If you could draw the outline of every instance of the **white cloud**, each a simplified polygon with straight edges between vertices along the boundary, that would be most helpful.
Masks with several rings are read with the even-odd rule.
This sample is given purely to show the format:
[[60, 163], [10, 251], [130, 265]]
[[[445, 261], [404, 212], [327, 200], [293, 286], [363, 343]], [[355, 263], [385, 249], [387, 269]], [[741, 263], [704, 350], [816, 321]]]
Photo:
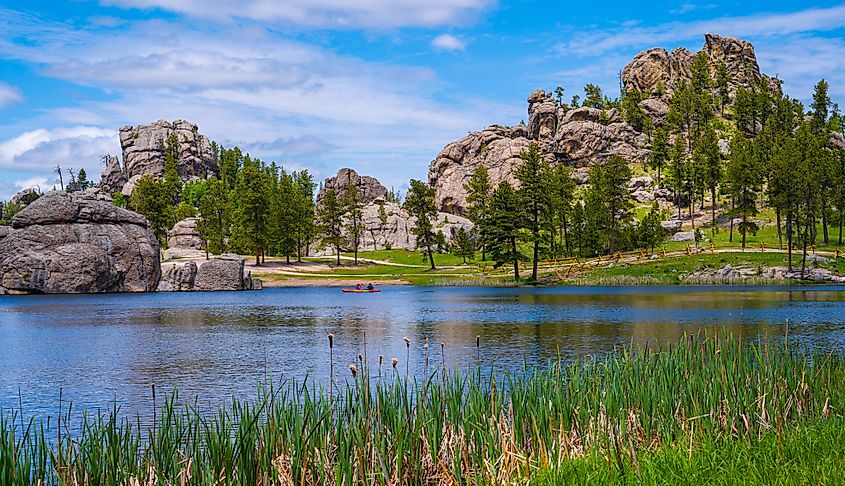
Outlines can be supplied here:
[[433, 27], [464, 24], [472, 21], [496, 3], [492, 0], [292, 0], [100, 0], [103, 5], [141, 9], [160, 9], [199, 18], [223, 21], [234, 19], [243, 19], [271, 23], [284, 23], [309, 28], [363, 28], [380, 30], [407, 27]]
[[22, 101], [23, 97], [19, 91], [15, 88], [4, 83], [0, 83], [0, 108], [13, 103]]
[[26, 179], [14, 181], [14, 185], [17, 190], [30, 189], [36, 189], [42, 192], [49, 191], [52, 187], [53, 184], [49, 182], [47, 178], [42, 176], [35, 176]]
[[842, 28], [845, 24], [845, 5], [827, 8], [812, 8], [790, 13], [773, 13], [719, 18], [689, 22], [673, 22], [655, 26], [614, 29], [595, 30], [591, 33], [581, 32], [571, 40], [559, 44], [556, 48], [560, 53], [572, 53], [583, 55], [597, 56], [608, 51], [621, 48], [654, 47], [699, 38], [705, 33], [712, 32], [735, 37], [774, 37], [813, 31], [827, 31]]
[[464, 50], [466, 46], [465, 42], [452, 35], [448, 34], [442, 34], [432, 39], [431, 45], [435, 48], [441, 50]]

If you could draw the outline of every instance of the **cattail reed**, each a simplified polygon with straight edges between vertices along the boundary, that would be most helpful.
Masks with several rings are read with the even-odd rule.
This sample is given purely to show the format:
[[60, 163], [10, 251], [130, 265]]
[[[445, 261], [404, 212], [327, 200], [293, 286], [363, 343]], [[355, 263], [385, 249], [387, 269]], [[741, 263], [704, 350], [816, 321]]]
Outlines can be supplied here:
[[330, 372], [329, 393], [329, 397], [330, 405], [333, 401], [333, 390], [334, 386], [333, 375], [333, 352], [334, 336], [331, 332], [327, 335], [330, 353]]
[[407, 381], [409, 374], [410, 352], [410, 341], [408, 337], [404, 337], [403, 340], [406, 346], [406, 372], [405, 377]]
[[480, 335], [478, 335], [477, 334], [476, 339], [477, 360], [477, 361], [480, 366]]
[[355, 378], [357, 374], [357, 368], [355, 364], [350, 364], [349, 367], [349, 369], [351, 373], [353, 378]]

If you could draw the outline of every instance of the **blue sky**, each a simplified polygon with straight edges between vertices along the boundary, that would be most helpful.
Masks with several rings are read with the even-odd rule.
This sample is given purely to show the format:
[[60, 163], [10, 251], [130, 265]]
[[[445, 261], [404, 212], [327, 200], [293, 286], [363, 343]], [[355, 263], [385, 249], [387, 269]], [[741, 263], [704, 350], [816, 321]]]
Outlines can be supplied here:
[[648, 5], [630, 1], [580, 2], [501, 0], [139, 0], [64, 1], [1, 0], [0, 5], [0, 199], [7, 199], [20, 188], [35, 185], [46, 191], [55, 183], [51, 167], [83, 168], [98, 180], [100, 154], [120, 152], [116, 133], [120, 126], [181, 118], [196, 122], [203, 133], [227, 146], [236, 144], [262, 159], [276, 161], [292, 169], [308, 168], [320, 179], [347, 165], [399, 188], [411, 178], [426, 178], [428, 164], [445, 144], [493, 123], [514, 124], [526, 118], [526, 96], [535, 88], [565, 87], [569, 98], [589, 82], [598, 83], [612, 96], [618, 94], [617, 73], [637, 52], [652, 47], [700, 49], [707, 31], [753, 41], [763, 72], [783, 78], [788, 93], [806, 101], [819, 77], [829, 80], [834, 101], [845, 101], [845, 4], [832, 2], [741, 1], [696, 3], [679, 1]]

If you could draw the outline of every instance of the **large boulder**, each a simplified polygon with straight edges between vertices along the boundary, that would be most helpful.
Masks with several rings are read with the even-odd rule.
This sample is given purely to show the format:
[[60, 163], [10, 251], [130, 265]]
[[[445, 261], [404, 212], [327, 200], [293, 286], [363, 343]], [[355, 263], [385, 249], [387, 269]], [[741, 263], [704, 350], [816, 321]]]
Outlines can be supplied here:
[[201, 263], [198, 267], [193, 285], [192, 290], [206, 291], [229, 290], [243, 290], [252, 288], [252, 279], [250, 273], [244, 274], [244, 258], [238, 255], [230, 254], [225, 254], [210, 259]]
[[648, 151], [643, 148], [647, 145], [647, 136], [637, 131], [623, 120], [617, 110], [601, 110], [583, 107], [568, 112], [562, 121], [555, 136], [555, 158], [575, 167], [589, 167], [596, 164], [602, 164], [613, 155], [619, 155], [631, 162], [643, 162], [647, 159]]
[[168, 249], [187, 250], [203, 250], [204, 246], [203, 241], [198, 233], [197, 226], [200, 218], [192, 217], [180, 221], [175, 224], [168, 234]]
[[536, 90], [529, 95], [528, 100], [528, 120], [527, 133], [529, 138], [534, 139], [544, 139], [553, 137], [557, 129], [558, 117], [558, 105], [551, 93], [547, 93], [543, 90]]
[[136, 213], [114, 206], [110, 203], [86, 198], [82, 195], [53, 191], [39, 198], [15, 216], [12, 221], [13, 231], [0, 240], [0, 292], [17, 293], [68, 293], [139, 292], [155, 290], [160, 275], [159, 246], [145, 219]]
[[128, 181], [125, 173], [118, 157], [109, 155], [105, 159], [105, 167], [101, 175], [100, 184], [100, 188], [108, 194], [112, 194], [116, 192], [121, 192]]
[[350, 184], [356, 187], [363, 204], [367, 204], [377, 199], [386, 197], [387, 193], [387, 189], [375, 178], [368, 176], [362, 176], [352, 169], [348, 168], [341, 168], [334, 177], [327, 178], [324, 182], [322, 188], [318, 194], [317, 199], [318, 204], [323, 198], [326, 190], [333, 189], [338, 197], [343, 198], [347, 192]]
[[123, 155], [123, 166], [110, 157], [101, 180], [109, 191], [121, 190], [125, 186], [117, 187], [123, 181], [131, 182], [133, 178], [148, 175], [159, 177], [164, 175], [165, 147], [167, 140], [171, 135], [175, 135], [178, 141], [177, 171], [183, 181], [196, 177], [204, 178], [218, 172], [216, 157], [209, 141], [205, 136], [199, 133], [197, 125], [184, 120], [178, 120], [171, 122], [160, 120], [146, 125], [120, 127], [119, 137]]
[[157, 287], [157, 291], [187, 291], [193, 289], [198, 268], [195, 262], [190, 261], [184, 262], [171, 262], [162, 264], [162, 273]]

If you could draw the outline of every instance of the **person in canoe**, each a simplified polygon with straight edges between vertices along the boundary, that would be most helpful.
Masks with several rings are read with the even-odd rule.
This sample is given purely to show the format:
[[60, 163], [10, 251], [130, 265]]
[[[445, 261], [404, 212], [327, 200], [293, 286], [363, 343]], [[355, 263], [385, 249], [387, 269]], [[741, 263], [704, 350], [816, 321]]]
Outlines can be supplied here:
[[359, 281], [356, 286], [356, 290], [362, 290], [362, 285]]
[[374, 288], [372, 284], [373, 283], [368, 283], [367, 287], [366, 288], [366, 289], [372, 291], [370, 290], [374, 290]]

